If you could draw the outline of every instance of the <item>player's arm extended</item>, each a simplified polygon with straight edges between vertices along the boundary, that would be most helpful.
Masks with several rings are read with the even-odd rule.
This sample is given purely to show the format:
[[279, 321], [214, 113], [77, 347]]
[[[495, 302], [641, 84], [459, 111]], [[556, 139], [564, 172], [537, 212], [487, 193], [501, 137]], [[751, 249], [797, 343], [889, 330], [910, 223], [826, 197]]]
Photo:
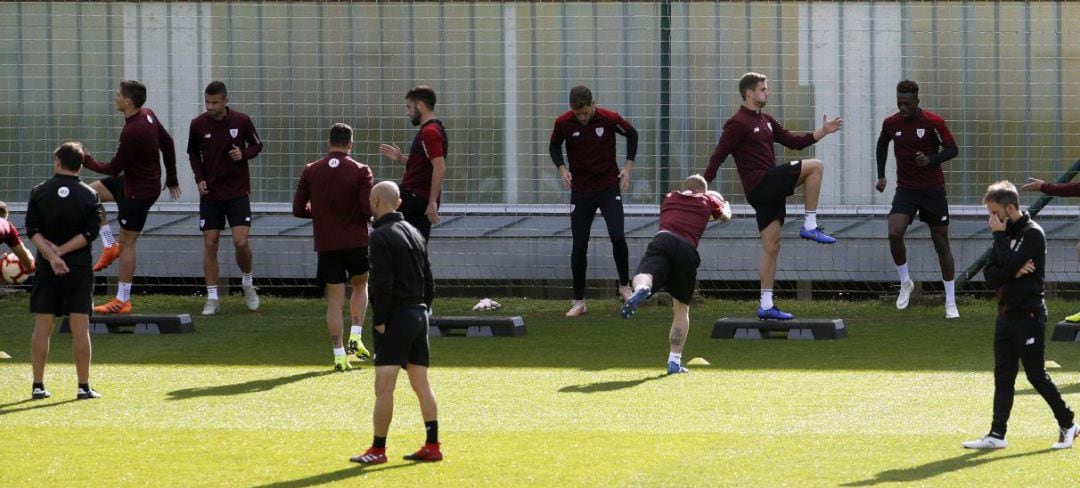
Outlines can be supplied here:
[[1074, 182], [1072, 183], [1043, 183], [1039, 188], [1040, 191], [1048, 195], [1064, 197], [1073, 197], [1080, 196], [1080, 182]]
[[20, 263], [20, 267], [24, 270], [30, 270], [34, 269], [34, 262], [29, 252], [25, 246], [20, 243], [11, 247], [12, 253], [16, 255]]
[[255, 127], [248, 117], [246, 120], [247, 127], [245, 141], [247, 145], [242, 152], [244, 160], [250, 160], [255, 158], [260, 154], [263, 149], [263, 145]]
[[876, 146], [876, 152], [877, 174], [878, 179], [885, 178], [885, 171], [887, 163], [888, 151], [890, 139], [884, 129], [879, 136]]
[[178, 188], [179, 185], [177, 173], [175, 144], [173, 139], [158, 119], [158, 133], [159, 149], [162, 155], [165, 168], [166, 178], [165, 184], [167, 188]]
[[734, 148], [741, 142], [748, 130], [740, 123], [734, 120], [729, 120], [725, 124], [716, 147], [710, 157], [708, 166], [706, 170], [703, 174], [704, 178], [710, 183], [714, 180], [720, 166], [731, 153]]
[[188, 156], [194, 179], [198, 183], [205, 180], [201, 151], [200, 140], [195, 122], [193, 120], [189, 129], [189, 135], [187, 149]]
[[310, 201], [310, 185], [308, 181], [308, 167], [306, 167], [302, 173], [295, 192], [292, 204], [292, 215], [299, 218], [304, 218], [308, 219], [312, 218], [311, 210], [309, 205]]
[[130, 141], [122, 134], [117, 151], [113, 158], [107, 163], [102, 162], [93, 158], [89, 152], [84, 153], [83, 166], [95, 172], [113, 176], [118, 175], [124, 171], [129, 164], [135, 157], [135, 142]]

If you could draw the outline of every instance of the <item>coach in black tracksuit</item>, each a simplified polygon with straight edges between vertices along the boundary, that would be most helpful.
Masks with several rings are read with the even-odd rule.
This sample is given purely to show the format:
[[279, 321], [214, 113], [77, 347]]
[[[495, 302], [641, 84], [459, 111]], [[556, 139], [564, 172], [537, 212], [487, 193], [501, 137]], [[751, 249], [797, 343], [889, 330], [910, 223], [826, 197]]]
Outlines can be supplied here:
[[983, 201], [990, 214], [990, 226], [993, 233], [993, 246], [989, 261], [984, 270], [984, 276], [988, 285], [996, 290], [998, 305], [994, 342], [995, 366], [995, 390], [993, 406], [993, 420], [989, 436], [1003, 441], [1013, 403], [1018, 364], [1022, 362], [1028, 380], [1051, 408], [1063, 432], [1073, 427], [1074, 416], [1045, 369], [1044, 360], [1047, 312], [1044, 300], [1044, 284], [1046, 253], [1046, 239], [1043, 229], [1025, 212], [1020, 212], [1017, 192], [1015, 186], [1006, 181], [991, 185]]

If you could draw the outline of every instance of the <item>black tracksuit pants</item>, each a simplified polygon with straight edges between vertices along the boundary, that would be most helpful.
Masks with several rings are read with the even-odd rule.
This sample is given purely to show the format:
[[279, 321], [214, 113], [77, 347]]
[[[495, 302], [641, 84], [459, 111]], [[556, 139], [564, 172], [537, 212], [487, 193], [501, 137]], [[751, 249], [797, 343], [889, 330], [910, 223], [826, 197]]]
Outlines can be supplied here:
[[1074, 420], [1074, 413], [1064, 401], [1059, 391], [1046, 371], [1044, 362], [1047, 315], [1045, 309], [1039, 311], [1010, 313], [1008, 318], [999, 314], [996, 323], [994, 343], [995, 365], [995, 387], [991, 433], [1004, 438], [1014, 399], [1015, 385], [1019, 364], [1023, 364], [1027, 379], [1050, 407], [1060, 427], [1065, 428], [1071, 427]]
[[628, 248], [624, 233], [624, 215], [621, 197], [618, 186], [596, 194], [586, 195], [572, 193], [571, 200], [573, 207], [571, 213], [571, 226], [573, 241], [571, 264], [573, 279], [573, 299], [578, 300], [584, 299], [586, 280], [588, 246], [592, 225], [597, 209], [599, 209], [605, 221], [611, 242], [620, 285], [627, 285], [629, 281], [629, 257]]

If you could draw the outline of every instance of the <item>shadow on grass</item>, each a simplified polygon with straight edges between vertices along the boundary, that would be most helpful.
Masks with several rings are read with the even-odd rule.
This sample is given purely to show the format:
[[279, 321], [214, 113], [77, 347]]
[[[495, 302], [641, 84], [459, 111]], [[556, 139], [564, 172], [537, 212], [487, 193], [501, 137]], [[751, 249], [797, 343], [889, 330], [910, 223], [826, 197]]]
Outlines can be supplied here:
[[587, 384], [567, 386], [557, 390], [562, 393], [591, 393], [616, 391], [635, 387], [650, 381], [657, 380], [669, 376], [666, 374], [661, 374], [654, 376], [650, 376], [634, 380], [612, 381], [591, 383]]
[[280, 386], [308, 379], [328, 375], [336, 372], [331, 370], [321, 370], [274, 378], [257, 380], [234, 384], [216, 386], [200, 387], [177, 390], [167, 393], [167, 401], [181, 400], [200, 397], [240, 395], [267, 391]]
[[9, 408], [32, 402], [40, 402], [43, 400], [37, 400], [27, 399], [20, 401], [0, 405], [0, 416], [16, 413], [52, 407], [72, 403], [78, 401], [77, 399], [71, 399], [62, 401], [54, 402], [40, 403], [35, 405], [15, 408]]
[[846, 483], [839, 486], [852, 487], [871, 486], [886, 483], [912, 483], [926, 480], [939, 475], [976, 467], [993, 462], [1011, 459], [1033, 456], [1053, 452], [1050, 448], [1041, 450], [995, 457], [986, 457], [994, 450], [979, 450], [966, 453], [962, 455], [909, 468], [894, 469], [880, 472], [872, 479]]
[[344, 480], [369, 473], [371, 473], [414, 466], [420, 462], [415, 461], [402, 464], [368, 466], [358, 465], [328, 473], [321, 474], [299, 479], [272, 483], [257, 486], [256, 488], [300, 488], [321, 485]]
[[[1070, 385], [1066, 386], [1059, 386], [1059, 391], [1062, 395], [1080, 393], [1080, 383]], [[1031, 388], [1015, 392], [1020, 395], [1038, 395], [1038, 392], [1032, 388]]]

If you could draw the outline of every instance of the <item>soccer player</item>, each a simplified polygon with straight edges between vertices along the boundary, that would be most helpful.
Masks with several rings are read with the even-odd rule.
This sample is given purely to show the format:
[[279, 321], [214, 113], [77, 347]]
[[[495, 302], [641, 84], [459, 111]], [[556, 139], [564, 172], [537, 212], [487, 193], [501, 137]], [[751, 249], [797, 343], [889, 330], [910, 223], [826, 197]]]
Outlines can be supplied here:
[[406, 456], [405, 460], [424, 461], [439, 461], [443, 459], [438, 438], [437, 403], [428, 379], [429, 355], [428, 331], [430, 306], [434, 295], [434, 287], [423, 237], [413, 226], [406, 222], [402, 214], [394, 211], [400, 204], [399, 190], [393, 182], [384, 181], [374, 186], [371, 195], [371, 207], [376, 220], [370, 243], [371, 283], [370, 288], [375, 334], [375, 375], [374, 438], [372, 446], [363, 454], [351, 457], [350, 461], [366, 465], [386, 463], [386, 440], [393, 413], [394, 391], [400, 368], [406, 370], [412, 387], [418, 398], [426, 430], [426, 442], [417, 452]]
[[412, 125], [420, 127], [407, 156], [402, 154], [398, 146], [391, 144], [382, 144], [379, 149], [382, 155], [394, 161], [405, 162], [406, 166], [400, 187], [402, 202], [400, 211], [408, 222], [418, 230], [426, 241], [430, 238], [431, 227], [439, 222], [438, 210], [441, 203], [441, 186], [446, 170], [446, 160], [448, 140], [444, 126], [435, 114], [436, 94], [432, 88], [421, 84], [409, 91], [406, 95], [407, 114]]
[[[1043, 180], [1035, 178], [1028, 178], [1028, 181], [1020, 189], [1027, 191], [1040, 191], [1047, 195], [1062, 197], [1075, 197], [1080, 196], [1080, 182], [1063, 183], [1059, 184], [1053, 183], [1048, 183]], [[1080, 323], [1080, 312], [1067, 316], [1065, 320], [1071, 323]], [[1076, 246], [1078, 258], [1080, 258], [1080, 241]]]
[[751, 72], [743, 75], [738, 84], [743, 103], [736, 113], [725, 122], [719, 141], [712, 155], [704, 177], [710, 184], [715, 178], [719, 167], [729, 155], [733, 155], [747, 200], [755, 210], [757, 223], [762, 246], [759, 265], [759, 274], [761, 286], [760, 305], [757, 314], [759, 319], [792, 320], [794, 315], [779, 310], [773, 303], [773, 287], [780, 244], [780, 231], [786, 216], [786, 197], [792, 195], [796, 187], [804, 186], [805, 200], [805, 220], [799, 232], [801, 238], [828, 245], [837, 241], [817, 226], [816, 213], [823, 175], [823, 163], [817, 159], [804, 159], [776, 166], [773, 143], [777, 142], [791, 149], [805, 149], [824, 137], [841, 129], [842, 121], [839, 117], [829, 120], [825, 114], [822, 120], [822, 126], [813, 132], [800, 135], [792, 134], [770, 115], [762, 112], [769, 98], [768, 82], [765, 75]]
[[252, 215], [250, 200], [249, 161], [260, 154], [263, 147], [257, 132], [248, 116], [229, 107], [227, 88], [223, 82], [213, 81], [204, 90], [205, 112], [191, 120], [187, 151], [200, 196], [199, 221], [204, 238], [203, 268], [207, 290], [207, 298], [202, 315], [214, 315], [219, 309], [218, 281], [219, 275], [218, 250], [220, 233], [225, 227], [227, 220], [232, 233], [236, 262], [242, 274], [242, 287], [248, 309], [254, 311], [259, 308], [259, 298], [253, 284], [252, 263], [253, 258], [249, 238]]
[[1047, 311], [1044, 300], [1044, 284], [1046, 253], [1045, 231], [1026, 213], [1019, 210], [1019, 200], [1016, 187], [1008, 181], [1000, 181], [989, 186], [983, 200], [989, 214], [989, 226], [993, 235], [992, 253], [983, 271], [987, 285], [997, 290], [998, 308], [994, 338], [995, 386], [993, 404], [993, 419], [989, 434], [980, 439], [962, 442], [964, 447], [972, 449], [998, 449], [1006, 447], [1007, 424], [1013, 404], [1018, 363], [1022, 363], [1028, 380], [1050, 407], [1060, 427], [1058, 440], [1050, 448], [1063, 449], [1071, 447], [1080, 430], [1074, 422], [1074, 413], [1065, 402], [1046, 370], [1044, 362]]
[[[317, 280], [325, 284], [327, 300], [326, 320], [332, 344], [335, 370], [344, 371], [351, 369], [346, 354], [355, 354], [364, 360], [370, 355], [360, 340], [368, 298], [367, 287], [369, 266], [368, 255], [368, 225], [372, 216], [369, 198], [374, 179], [370, 167], [352, 159], [349, 154], [353, 145], [353, 129], [346, 124], [338, 123], [330, 128], [328, 156], [305, 165], [294, 196], [292, 212], [295, 217], [313, 219], [314, 249], [318, 255]], [[352, 283], [352, 293], [349, 302], [352, 325], [347, 351], [343, 342], [344, 328], [342, 314], [346, 278]]]
[[660, 209], [659, 230], [650, 243], [638, 266], [637, 273], [633, 279], [634, 292], [625, 302], [622, 308], [622, 317], [627, 318], [656, 290], [666, 287], [673, 299], [673, 320], [669, 336], [670, 349], [667, 366], [668, 374], [688, 373], [687, 369], [682, 366], [681, 358], [688, 332], [690, 303], [696, 283], [696, 276], [700, 258], [697, 247], [709, 220], [722, 218], [726, 202], [714, 194], [707, 193], [707, 183], [701, 175], [692, 175], [685, 180], [682, 191], [674, 191], [667, 194]]
[[37, 259], [44, 264], [37, 267], [30, 300], [30, 311], [35, 314], [35, 326], [32, 338], [32, 368], [33, 374], [32, 399], [43, 399], [51, 396], [44, 384], [44, 373], [50, 347], [50, 338], [56, 316], [68, 315], [78, 383], [76, 399], [95, 399], [101, 396], [89, 386], [89, 371], [91, 359], [91, 342], [89, 332], [89, 315], [93, 306], [93, 280], [91, 244], [99, 232], [104, 210], [96, 192], [78, 178], [78, 173], [84, 157], [82, 146], [76, 142], [66, 142], [53, 152], [54, 176], [32, 189], [25, 219], [26, 233], [37, 248]]
[[165, 185], [174, 200], [180, 197], [181, 193], [177, 178], [174, 142], [153, 111], [142, 106], [146, 100], [146, 87], [138, 81], [126, 80], [121, 82], [115, 97], [115, 108], [125, 116], [125, 123], [120, 135], [120, 142], [115, 155], [109, 163], [99, 162], [86, 152], [82, 165], [93, 171], [111, 176], [90, 184], [103, 202], [116, 201], [121, 230], [119, 243], [115, 241], [103, 212], [100, 232], [105, 251], [92, 270], [101, 271], [119, 257], [118, 289], [115, 298], [108, 303], [94, 308], [94, 314], [126, 314], [132, 311], [131, 288], [136, 266], [136, 242], [145, 224], [150, 207], [155, 203], [161, 191], [161, 169], [158, 153], [160, 152], [164, 162], [166, 177]]
[[17, 228], [7, 220], [9, 213], [8, 208], [5, 202], [0, 201], [0, 243], [4, 243], [10, 248], [12, 253], [19, 259], [20, 267], [24, 272], [33, 272], [35, 269], [35, 263], [28, 251], [22, 243]]
[[897, 168], [897, 187], [888, 219], [888, 233], [891, 253], [899, 275], [900, 290], [896, 305], [899, 310], [907, 309], [914, 284], [909, 276], [904, 234], [916, 215], [929, 226], [932, 240], [939, 261], [945, 292], [946, 319], [954, 319], [960, 317], [955, 301], [954, 264], [948, 236], [949, 214], [941, 164], [954, 158], [958, 153], [957, 145], [943, 118], [919, 107], [918, 86], [914, 81], [904, 80], [897, 84], [897, 113], [885, 118], [876, 148], [878, 179], [875, 186], [877, 191], [884, 192], [886, 185], [885, 171], [889, 142], [893, 141]]
[[[556, 119], [549, 146], [552, 160], [560, 172], [564, 188], [571, 191], [571, 228], [573, 239], [571, 266], [573, 281], [573, 303], [566, 316], [573, 317], [588, 313], [584, 298], [586, 280], [588, 247], [593, 219], [598, 208], [605, 220], [619, 279], [618, 293], [623, 301], [629, 298], [631, 291], [629, 285], [629, 255], [624, 233], [624, 221], [622, 193], [629, 190], [638, 140], [637, 130], [616, 112], [595, 106], [591, 90], [584, 86], [576, 86], [570, 91], [569, 104], [571, 109]], [[626, 162], [620, 171], [616, 162], [616, 133], [626, 137]], [[563, 159], [562, 144], [566, 144], [568, 165]]]

